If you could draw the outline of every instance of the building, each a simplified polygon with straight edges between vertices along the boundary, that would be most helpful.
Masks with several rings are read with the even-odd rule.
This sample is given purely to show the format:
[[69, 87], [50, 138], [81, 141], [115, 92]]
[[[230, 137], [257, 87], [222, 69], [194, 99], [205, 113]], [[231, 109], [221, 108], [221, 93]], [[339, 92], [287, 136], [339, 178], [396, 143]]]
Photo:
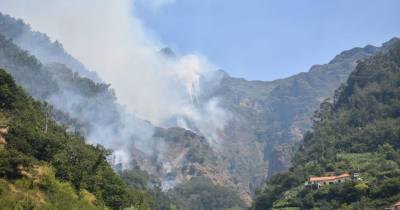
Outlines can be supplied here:
[[348, 181], [352, 180], [352, 176], [350, 174], [346, 173], [336, 176], [332, 176], [314, 177], [310, 177], [308, 181], [305, 184], [306, 188], [313, 189], [317, 189], [322, 186], [330, 184], [342, 183]]

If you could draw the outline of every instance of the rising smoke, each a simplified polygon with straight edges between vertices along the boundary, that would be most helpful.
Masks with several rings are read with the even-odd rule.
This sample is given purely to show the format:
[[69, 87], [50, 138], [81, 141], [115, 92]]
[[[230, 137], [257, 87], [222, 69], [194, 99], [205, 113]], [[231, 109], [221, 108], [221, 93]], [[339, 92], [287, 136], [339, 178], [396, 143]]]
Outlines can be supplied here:
[[[220, 79], [214, 65], [201, 55], [194, 54], [179, 56], [173, 58], [163, 55], [159, 50], [164, 46], [148, 33], [135, 13], [134, 1], [130, 0], [67, 0], [0, 0], [0, 10], [18, 18], [22, 18], [31, 25], [33, 29], [47, 33], [52, 39], [60, 41], [66, 50], [85, 64], [88, 68], [96, 71], [103, 80], [110, 83], [115, 91], [120, 106], [115, 108], [119, 114], [118, 124], [109, 124], [101, 119], [109, 119], [114, 117], [111, 112], [107, 118], [100, 117], [98, 112], [107, 112], [107, 110], [99, 109], [97, 104], [84, 105], [89, 112], [82, 114], [73, 113], [79, 103], [85, 100], [72, 92], [64, 91], [60, 101], [60, 94], [48, 99], [56, 107], [76, 117], [84, 118], [92, 123], [92, 128], [87, 137], [91, 143], [98, 143], [114, 150], [118, 162], [129, 163], [129, 150], [133, 146], [145, 153], [151, 154], [154, 150], [154, 145], [163, 145], [152, 138], [153, 126], [137, 119], [140, 118], [146, 120], [157, 126], [178, 126], [195, 131], [205, 136], [212, 145], [217, 145], [220, 141], [218, 133], [223, 130], [230, 117], [229, 113], [221, 107], [218, 98], [205, 99], [199, 100], [204, 90], [204, 84], [214, 83]], [[173, 0], [148, 0], [150, 6], [157, 8], [167, 3], [173, 3]]]

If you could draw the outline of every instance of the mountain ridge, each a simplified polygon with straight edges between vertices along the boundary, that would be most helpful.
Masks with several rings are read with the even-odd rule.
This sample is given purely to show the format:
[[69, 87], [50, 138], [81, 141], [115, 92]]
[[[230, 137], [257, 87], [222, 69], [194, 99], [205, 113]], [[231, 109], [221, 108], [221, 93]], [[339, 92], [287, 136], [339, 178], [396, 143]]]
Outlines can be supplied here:
[[8, 15], [4, 14], [0, 12], [0, 31], [7, 39], [12, 39], [15, 44], [21, 48], [28, 51], [44, 63], [54, 62], [63, 63], [75, 72], [79, 73], [81, 76], [89, 78], [96, 82], [100, 82], [102, 81], [99, 77], [96, 72], [88, 70], [82, 63], [66, 52], [61, 43], [57, 41], [52, 42], [49, 37], [45, 34], [35, 31], [33, 31], [31, 27], [20, 19], [16, 19]]
[[[399, 142], [399, 130], [400, 108], [399, 104], [400, 58], [400, 40], [395, 40], [386, 50], [372, 57], [359, 62], [356, 68], [350, 75], [346, 83], [338, 88], [333, 99], [322, 102], [313, 119], [313, 130], [307, 133], [302, 144], [293, 159], [294, 164], [289, 171], [278, 174], [270, 179], [263, 190], [258, 192], [253, 209], [373, 209], [388, 208], [400, 199], [399, 176], [400, 161]], [[320, 185], [315, 189], [305, 187], [304, 183], [309, 177], [344, 173], [350, 173], [356, 177], [343, 183], [334, 183], [330, 185]]]
[[[243, 183], [250, 183], [250, 191], [255, 190], [251, 186], [257, 186], [268, 177], [254, 176], [254, 174], [267, 174], [271, 175], [279, 171], [286, 170], [290, 167], [291, 154], [302, 138], [304, 133], [311, 128], [311, 118], [320, 103], [326, 98], [333, 97], [334, 92], [356, 66], [358, 60], [367, 58], [388, 48], [397, 37], [379, 47], [367, 46], [363, 48], [354, 48], [339, 54], [330, 62], [324, 65], [315, 65], [307, 72], [303, 72], [287, 78], [270, 81], [249, 81], [242, 78], [233, 78], [221, 72], [224, 76], [219, 87], [209, 95], [221, 98], [221, 105], [233, 114], [234, 120], [227, 128], [225, 145], [228, 151], [239, 148], [243, 151], [249, 150], [248, 154], [243, 154], [242, 158], [235, 163], [248, 166], [243, 170], [249, 173], [243, 176]], [[229, 159], [235, 159], [236, 153], [228, 154]], [[253, 162], [253, 168], [245, 162]], [[235, 143], [237, 146], [232, 147]]]
[[[334, 92], [354, 69], [358, 61], [387, 50], [392, 44], [392, 40], [380, 47], [366, 46], [362, 48], [355, 48], [342, 52], [326, 65], [315, 65], [307, 72], [303, 72], [290, 77], [271, 81], [250, 81], [240, 78], [231, 77], [223, 71], [218, 72], [223, 77], [219, 84], [215, 84], [197, 100], [201, 103], [212, 97], [217, 97], [221, 103], [233, 116], [226, 128], [218, 134], [223, 139], [221, 148], [216, 155], [202, 139], [205, 137], [198, 133], [188, 138], [184, 129], [165, 128], [162, 139], [153, 139], [152, 132], [158, 129], [148, 123], [127, 114], [115, 101], [113, 90], [106, 84], [83, 77], [60, 59], [48, 64], [47, 59], [36, 59], [30, 55], [32, 48], [20, 44], [19, 48], [12, 45], [18, 43], [10, 31], [15, 27], [3, 27], [10, 17], [0, 15], [0, 33], [9, 33], [8, 37], [0, 37], [0, 62], [30, 94], [40, 99], [46, 99], [53, 104], [57, 104], [56, 108], [69, 113], [70, 117], [58, 113], [57, 118], [75, 131], [88, 135], [92, 130], [99, 131], [103, 135], [108, 135], [106, 139], [115, 139], [116, 143], [123, 143], [117, 139], [128, 136], [131, 142], [143, 140], [132, 131], [128, 130], [128, 135], [120, 135], [129, 129], [123, 124], [127, 118], [141, 125], [142, 130], [148, 138], [145, 147], [154, 146], [149, 155], [139, 150], [132, 143], [124, 146], [134, 153], [130, 161], [134, 166], [147, 171], [159, 179], [178, 183], [187, 181], [193, 177], [189, 169], [194, 165], [196, 170], [205, 172], [206, 176], [218, 184], [228, 186], [241, 193], [241, 198], [249, 203], [256, 188], [275, 173], [287, 170], [291, 165], [292, 154], [307, 131], [311, 129], [311, 118], [321, 102], [326, 98], [334, 96]], [[159, 144], [167, 144], [174, 149], [166, 151], [168, 158], [161, 160], [158, 155], [162, 148], [155, 147]], [[207, 156], [204, 162], [199, 161], [196, 152], [186, 153], [188, 149], [198, 148], [201, 155]], [[61, 45], [49, 41], [48, 36], [44, 45], [55, 45], [58, 50], [62, 49]], [[10, 65], [10, 61], [16, 53], [21, 59]], [[113, 149], [113, 143], [101, 142]], [[25, 24], [17, 21], [15, 24], [30, 28]], [[76, 96], [73, 103], [69, 94]], [[35, 81], [47, 82], [45, 84], [35, 83]], [[200, 140], [193, 143], [190, 138]], [[101, 113], [105, 120], [95, 113]], [[175, 132], [181, 135], [174, 137]], [[22, 53], [21, 48], [28, 52]], [[192, 142], [186, 147], [186, 142]], [[89, 73], [84, 71], [83, 76]], [[20, 36], [20, 32], [14, 36]], [[170, 165], [176, 167], [171, 169]], [[172, 140], [167, 137], [172, 136]]]

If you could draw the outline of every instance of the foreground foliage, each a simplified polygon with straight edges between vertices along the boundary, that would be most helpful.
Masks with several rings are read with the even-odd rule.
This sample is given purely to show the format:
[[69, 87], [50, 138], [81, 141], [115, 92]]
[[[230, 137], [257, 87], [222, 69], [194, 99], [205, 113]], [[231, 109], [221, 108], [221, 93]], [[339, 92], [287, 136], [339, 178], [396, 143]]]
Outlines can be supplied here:
[[[346, 84], [341, 87], [336, 93], [333, 102], [326, 101], [322, 103], [319, 111], [315, 113], [313, 131], [305, 135], [303, 144], [293, 160], [293, 166], [290, 171], [273, 176], [268, 182], [264, 190], [258, 192], [252, 209], [377, 209], [387, 207], [400, 199], [400, 43], [396, 43], [389, 51], [358, 63], [356, 70], [351, 74]], [[325, 186], [317, 190], [307, 190], [301, 187], [308, 177], [314, 175], [323, 175], [328, 172], [343, 173], [341, 172], [360, 173], [363, 180], [334, 185]]]
[[91, 209], [108, 207], [112, 209], [119, 209], [123, 207], [135, 206], [140, 209], [148, 209], [152, 202], [151, 197], [142, 191], [128, 186], [115, 174], [105, 159], [110, 152], [100, 146], [93, 146], [85, 144], [84, 139], [78, 134], [67, 133], [65, 128], [54, 122], [48, 115], [49, 105], [41, 102], [35, 101], [16, 85], [12, 77], [3, 70], [0, 70], [0, 114], [6, 119], [9, 131], [6, 137], [7, 144], [0, 152], [0, 203], [11, 208], [26, 208], [61, 209], [57, 208], [63, 205], [62, 209]]

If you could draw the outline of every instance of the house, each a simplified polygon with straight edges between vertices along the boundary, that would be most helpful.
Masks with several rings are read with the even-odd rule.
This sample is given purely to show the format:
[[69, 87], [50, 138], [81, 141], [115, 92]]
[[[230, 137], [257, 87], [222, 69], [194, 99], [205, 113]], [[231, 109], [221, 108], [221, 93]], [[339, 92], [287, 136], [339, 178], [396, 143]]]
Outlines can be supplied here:
[[305, 184], [306, 188], [311, 189], [317, 189], [322, 186], [330, 184], [342, 183], [348, 181], [350, 181], [352, 178], [351, 174], [345, 173], [337, 176], [332, 176], [314, 177], [310, 177], [308, 181]]

